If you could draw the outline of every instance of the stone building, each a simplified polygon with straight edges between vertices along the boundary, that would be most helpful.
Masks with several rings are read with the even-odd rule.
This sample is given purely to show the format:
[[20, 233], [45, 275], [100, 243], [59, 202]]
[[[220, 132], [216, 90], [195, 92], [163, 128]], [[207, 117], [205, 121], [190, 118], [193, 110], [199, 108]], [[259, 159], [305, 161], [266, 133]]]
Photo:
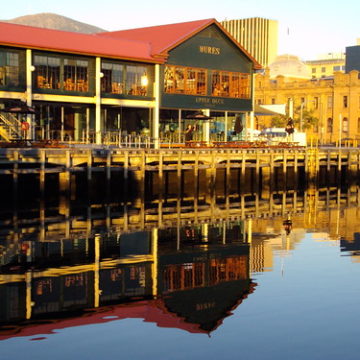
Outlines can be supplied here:
[[[321, 143], [332, 143], [342, 139], [360, 139], [360, 86], [359, 71], [354, 70], [347, 73], [335, 72], [332, 77], [312, 79], [310, 73], [303, 72], [307, 66], [296, 57], [287, 55], [278, 58], [263, 74], [257, 74], [255, 82], [255, 104], [288, 104], [288, 115], [293, 115], [297, 129], [306, 131], [308, 139], [315, 138]], [[259, 129], [272, 126], [273, 117], [257, 117], [257, 125]], [[311, 126], [307, 126], [305, 116], [309, 111], [316, 120]], [[289, 113], [289, 104], [293, 105], [293, 114]]]

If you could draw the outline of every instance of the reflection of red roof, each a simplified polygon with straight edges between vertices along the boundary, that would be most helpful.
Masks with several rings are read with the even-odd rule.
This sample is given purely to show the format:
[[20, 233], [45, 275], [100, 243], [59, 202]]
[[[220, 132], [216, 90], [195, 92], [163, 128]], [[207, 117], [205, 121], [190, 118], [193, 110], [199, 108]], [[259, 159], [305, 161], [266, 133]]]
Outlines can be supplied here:
[[[182, 318], [171, 312], [167, 309], [162, 298], [155, 300], [142, 301], [120, 305], [108, 306], [92, 309], [81, 316], [68, 319], [44, 320], [34, 320], [28, 324], [16, 326], [8, 326], [6, 331], [0, 327], [0, 341], [15, 337], [25, 337], [36, 336], [33, 340], [45, 339], [38, 336], [46, 334], [54, 334], [57, 330], [72, 327], [103, 323], [130, 318], [141, 318], [146, 322], [156, 323], [158, 327], [182, 329], [191, 333], [209, 333], [201, 328], [200, 324], [187, 322]], [[251, 283], [249, 290], [227, 313], [227, 316], [232, 314], [231, 312], [246, 298], [248, 294], [254, 292], [255, 283]], [[216, 328], [222, 324], [223, 319], [219, 319]]]
[[151, 55], [151, 50], [149, 42], [139, 41], [129, 39], [98, 36], [94, 34], [85, 34], [55, 30], [34, 27], [0, 22], [0, 44], [46, 50], [58, 51], [107, 57], [113, 57], [132, 60], [151, 62], [160, 62]]
[[150, 300], [122, 305], [105, 307], [94, 309], [79, 317], [68, 319], [41, 321], [27, 325], [8, 327], [8, 331], [0, 331], [0, 340], [3, 340], [14, 337], [20, 337], [37, 336], [45, 334], [54, 334], [57, 330], [70, 327], [104, 323], [111, 321], [132, 318], [142, 318], [146, 322], [155, 322], [159, 327], [178, 328], [194, 333], [206, 332], [199, 328], [198, 324], [193, 324], [185, 322], [174, 314], [170, 314], [166, 312], [161, 304], [161, 300]]

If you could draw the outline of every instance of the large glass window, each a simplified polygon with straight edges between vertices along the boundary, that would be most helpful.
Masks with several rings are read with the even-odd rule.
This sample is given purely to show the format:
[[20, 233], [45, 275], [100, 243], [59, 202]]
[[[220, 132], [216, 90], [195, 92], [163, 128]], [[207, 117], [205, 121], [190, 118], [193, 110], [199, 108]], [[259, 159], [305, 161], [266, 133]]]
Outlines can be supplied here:
[[207, 86], [206, 81], [207, 77], [207, 73], [205, 69], [202, 69], [168, 65], [165, 67], [164, 76], [164, 91], [167, 93], [190, 94], [193, 95], [206, 95], [206, 90]]
[[125, 89], [127, 94], [130, 95], [146, 96], [147, 94], [148, 85], [147, 72], [147, 68], [143, 66], [127, 65], [126, 68], [126, 82]]
[[245, 98], [249, 100], [251, 91], [250, 82], [250, 75], [241, 73], [233, 73], [222, 71], [214, 71], [212, 74], [212, 96], [228, 97], [239, 98]]
[[102, 62], [102, 72], [104, 75], [101, 80], [101, 88], [102, 92], [110, 94], [119, 94], [139, 96], [151, 96], [151, 89], [149, 86], [149, 77], [152, 78], [151, 73], [151, 69], [147, 66], [132, 64], [126, 64], [106, 62]]
[[34, 58], [35, 72], [35, 86], [38, 88], [60, 89], [60, 59], [55, 57], [43, 56], [36, 55]]
[[43, 55], [38, 54], [34, 56], [34, 64], [35, 68], [34, 77], [34, 83], [36, 88], [41, 89], [47, 89], [82, 92], [89, 92], [89, 75], [90, 61], [85, 59], [63, 57], [61, 56], [50, 56], [45, 54]]
[[102, 72], [104, 75], [101, 81], [101, 88], [102, 92], [108, 93], [119, 94], [123, 94], [124, 90], [124, 86], [123, 81], [124, 66], [120, 64], [108, 63], [102, 63]]
[[63, 82], [64, 90], [84, 92], [88, 92], [88, 61], [86, 60], [68, 59], [64, 59], [64, 80]]
[[0, 49], [0, 87], [18, 87], [20, 84], [20, 62], [19, 53]]

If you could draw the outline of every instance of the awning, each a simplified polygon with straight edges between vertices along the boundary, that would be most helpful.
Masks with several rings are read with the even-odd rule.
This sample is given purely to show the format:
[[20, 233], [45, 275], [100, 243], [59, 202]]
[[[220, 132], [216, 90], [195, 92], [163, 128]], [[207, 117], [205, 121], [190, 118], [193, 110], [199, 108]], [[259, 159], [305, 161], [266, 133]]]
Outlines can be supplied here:
[[286, 115], [286, 105], [284, 104], [275, 104], [273, 105], [255, 105], [254, 114], [260, 116], [267, 116], [282, 115]]

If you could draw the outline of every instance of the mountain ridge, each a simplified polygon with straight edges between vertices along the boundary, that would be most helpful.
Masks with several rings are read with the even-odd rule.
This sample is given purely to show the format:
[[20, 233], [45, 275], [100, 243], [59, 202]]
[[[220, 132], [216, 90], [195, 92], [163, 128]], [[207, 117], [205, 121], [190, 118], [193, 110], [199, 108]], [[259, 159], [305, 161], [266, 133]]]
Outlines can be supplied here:
[[106, 32], [107, 30], [85, 23], [60, 15], [52, 13], [38, 13], [40, 14], [27, 15], [8, 20], [1, 20], [1, 21], [14, 24], [25, 25], [43, 28], [82, 33], [89, 34], [101, 32]]

